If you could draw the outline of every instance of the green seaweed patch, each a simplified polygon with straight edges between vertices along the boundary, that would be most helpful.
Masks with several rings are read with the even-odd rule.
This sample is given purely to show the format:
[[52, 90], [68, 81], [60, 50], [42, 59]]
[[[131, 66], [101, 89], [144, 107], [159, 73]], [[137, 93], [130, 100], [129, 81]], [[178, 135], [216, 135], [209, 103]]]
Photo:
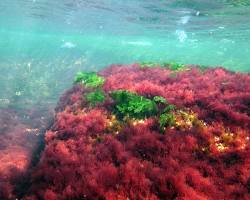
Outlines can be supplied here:
[[105, 80], [104, 78], [98, 75], [94, 72], [78, 72], [75, 78], [74, 83], [81, 83], [85, 85], [86, 87], [90, 87], [95, 88], [102, 86], [104, 84]]
[[166, 104], [167, 102], [167, 101], [164, 97], [160, 96], [156, 96], [153, 98], [154, 102], [159, 103], [161, 103]]
[[105, 94], [101, 89], [97, 89], [94, 91], [86, 94], [86, 99], [91, 106], [95, 106], [99, 103], [103, 103], [105, 100]]
[[164, 113], [160, 115], [159, 118], [159, 124], [161, 132], [163, 132], [164, 131], [166, 127], [173, 127], [175, 124], [175, 118], [173, 113]]
[[111, 92], [111, 96], [115, 103], [113, 113], [118, 119], [126, 121], [130, 120], [135, 121], [139, 119], [145, 119], [149, 117], [154, 117], [158, 122], [160, 131], [163, 133], [167, 127], [173, 127], [175, 124], [175, 118], [174, 114], [175, 110], [175, 106], [171, 104], [168, 104], [168, 102], [165, 98], [161, 96], [156, 96], [152, 98], [154, 99], [149, 99], [143, 96], [138, 95], [135, 93], [124, 90], [118, 90]]
[[136, 94], [125, 90], [117, 90], [111, 92], [111, 96], [115, 103], [114, 112], [120, 119], [128, 118], [143, 119], [157, 114], [157, 104], [152, 100]]
[[164, 132], [166, 128], [167, 127], [171, 127], [175, 126], [175, 118], [174, 113], [175, 109], [176, 109], [174, 105], [170, 104], [168, 104], [163, 110], [160, 114], [158, 121], [160, 129], [160, 132], [163, 133], [164, 133]]
[[168, 112], [173, 111], [177, 108], [173, 105], [171, 104], [169, 104], [164, 108], [163, 112]]
[[161, 64], [156, 62], [141, 62], [143, 63], [139, 63], [140, 67], [144, 68], [147, 67], [151, 68], [156, 67], [161, 67]]
[[189, 68], [185, 65], [180, 63], [172, 62], [171, 63], [165, 62], [158, 63], [156, 62], [142, 62], [141, 64], [140, 62], [140, 67], [144, 68], [147, 67], [151, 68], [156, 67], [166, 68], [171, 70], [174, 71], [181, 71], [186, 70]]
[[186, 66], [186, 65], [174, 62], [170, 63], [164, 63], [163, 66], [165, 68], [167, 68], [173, 71], [182, 71], [188, 69]]

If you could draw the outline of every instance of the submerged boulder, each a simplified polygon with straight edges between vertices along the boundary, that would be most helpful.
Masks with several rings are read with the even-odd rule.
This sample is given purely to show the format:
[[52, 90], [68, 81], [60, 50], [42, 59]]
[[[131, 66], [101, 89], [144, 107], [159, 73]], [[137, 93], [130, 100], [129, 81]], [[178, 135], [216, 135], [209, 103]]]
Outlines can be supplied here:
[[250, 199], [250, 75], [231, 72], [221, 68], [202, 68], [194, 66], [149, 65], [144, 63], [125, 66], [113, 65], [97, 73], [79, 73], [75, 80], [75, 85], [62, 96], [58, 104], [54, 123], [50, 130], [45, 134], [45, 147], [39, 163], [32, 176], [32, 185], [25, 199], [101, 199], [138, 200], [149, 199], [153, 200], [162, 199]]

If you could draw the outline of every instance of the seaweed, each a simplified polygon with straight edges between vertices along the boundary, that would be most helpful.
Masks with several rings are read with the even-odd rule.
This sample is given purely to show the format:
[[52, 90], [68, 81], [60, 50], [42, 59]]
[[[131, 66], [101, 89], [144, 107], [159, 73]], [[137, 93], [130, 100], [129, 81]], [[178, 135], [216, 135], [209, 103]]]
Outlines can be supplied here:
[[167, 68], [173, 71], [181, 71], [186, 69], [187, 68], [186, 65], [180, 63], [172, 62], [170, 63], [163, 63], [163, 67]]
[[156, 96], [152, 99], [157, 103], [159, 103], [166, 104], [167, 102], [167, 101], [164, 97], [160, 96]]
[[163, 133], [166, 128], [167, 127], [171, 127], [175, 126], [175, 116], [174, 114], [175, 106], [171, 104], [168, 104], [163, 110], [160, 114], [158, 121], [160, 129], [160, 132]]
[[[111, 96], [115, 102], [114, 113], [114, 114], [118, 115], [118, 118], [123, 119], [127, 119], [129, 118], [134, 120], [137, 119], [144, 119], [150, 117], [155, 117], [156, 120], [158, 120], [161, 133], [167, 127], [171, 127], [175, 125], [175, 119], [174, 114], [175, 106], [171, 104], [168, 104], [167, 100], [163, 97], [161, 96], [157, 96], [153, 97], [153, 100], [145, 98], [144, 96], [141, 96], [131, 92], [124, 90], [116, 90], [111, 93]], [[164, 104], [165, 108], [164, 109], [160, 109], [160, 105]]]
[[175, 110], [175, 106], [171, 104], [168, 105], [164, 108], [163, 112], [167, 112]]
[[98, 89], [94, 91], [86, 94], [86, 99], [90, 104], [90, 105], [94, 106], [98, 103], [103, 103], [105, 100], [105, 93], [100, 89]]
[[114, 111], [118, 116], [118, 117], [122, 118], [126, 117], [139, 119], [143, 119], [147, 117], [155, 115], [157, 112], [157, 106], [155, 102], [142, 96], [136, 94], [125, 90], [117, 90], [111, 92], [111, 96], [115, 102], [115, 106]]
[[160, 63], [152, 62], [142, 62], [138, 64], [141, 65], [139, 66], [143, 68], [146, 67], [153, 67], [160, 66], [161, 68], [161, 64]]
[[167, 125], [168, 126], [171, 127], [175, 125], [175, 118], [173, 113], [164, 113], [160, 115], [159, 120], [159, 124], [161, 131], [165, 129]]
[[165, 68], [169, 69], [173, 71], [181, 71], [187, 69], [188, 69], [186, 65], [180, 63], [174, 62], [158, 62], [160, 63], [154, 62], [141, 62], [143, 63], [139, 63], [140, 67], [144, 68], [146, 67], [150, 68], [157, 67]]
[[104, 78], [100, 76], [93, 72], [78, 72], [75, 78], [74, 83], [81, 83], [85, 85], [86, 87], [90, 87], [95, 88], [102, 86], [104, 84], [105, 80]]
[[[148, 199], [250, 199], [250, 181], [249, 174], [250, 151], [249, 132], [250, 128], [249, 105], [250, 84], [248, 74], [233, 73], [220, 68], [212, 68], [201, 73], [198, 67], [194, 66], [188, 71], [181, 73], [158, 67], [154, 69], [148, 68], [140, 69], [139, 65], [127, 66], [114, 65], [99, 72], [107, 79], [103, 88], [107, 102], [97, 107], [85, 108], [81, 98], [83, 92], [94, 92], [96, 88], [84, 89], [80, 84], [75, 86], [60, 99], [59, 105], [61, 109], [57, 112], [53, 126], [45, 135], [46, 145], [39, 163], [32, 173], [31, 181], [32, 185], [24, 199], [135, 199], [139, 200]], [[177, 73], [176, 78], [172, 79], [166, 77], [170, 73]], [[6, 186], [1, 191], [6, 191]], [[220, 92], [222, 87], [224, 92]], [[176, 107], [169, 103], [174, 103]], [[137, 119], [138, 115], [141, 119]]]

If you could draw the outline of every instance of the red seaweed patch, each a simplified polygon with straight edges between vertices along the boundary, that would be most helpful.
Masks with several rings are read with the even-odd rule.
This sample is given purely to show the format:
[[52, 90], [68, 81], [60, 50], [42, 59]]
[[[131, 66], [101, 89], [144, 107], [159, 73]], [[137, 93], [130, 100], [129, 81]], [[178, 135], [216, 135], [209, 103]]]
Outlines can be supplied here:
[[41, 107], [19, 110], [9, 109], [11, 108], [0, 109], [0, 156], [0, 200], [15, 199], [20, 196], [23, 196], [30, 184], [29, 179], [30, 179], [31, 169], [36, 162], [38, 161], [39, 157], [39, 151], [42, 144], [42, 140], [41, 139], [44, 132], [47, 128], [51, 120], [52, 112], [46, 104], [46, 108]]
[[183, 65], [173, 67], [182, 70], [174, 70], [169, 64], [164, 67], [149, 67], [136, 64], [128, 66], [118, 66], [114, 65], [96, 74], [92, 73], [78, 73], [76, 84], [62, 96], [59, 102], [53, 126], [45, 135], [45, 148], [37, 168], [33, 171], [31, 187], [29, 193], [25, 198], [30, 200], [41, 199], [109, 199], [129, 200], [186, 199], [250, 199], [250, 191], [250, 78], [249, 74], [234, 73], [221, 68], [201, 68], [190, 66], [185, 71]]

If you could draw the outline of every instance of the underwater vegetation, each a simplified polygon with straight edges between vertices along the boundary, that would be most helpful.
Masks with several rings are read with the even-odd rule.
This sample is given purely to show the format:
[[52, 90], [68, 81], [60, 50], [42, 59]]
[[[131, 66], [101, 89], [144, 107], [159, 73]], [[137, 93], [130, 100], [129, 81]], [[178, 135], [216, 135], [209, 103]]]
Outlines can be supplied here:
[[200, 68], [196, 66], [188, 66], [187, 70], [176, 71], [167, 67], [143, 67], [139, 64], [131, 65], [113, 65], [97, 73], [79, 73], [73, 87], [64, 93], [57, 106], [54, 124], [45, 134], [45, 147], [39, 163], [33, 171], [29, 190], [23, 195], [23, 199], [29, 200], [44, 199], [48, 200], [59, 199], [99, 199], [140, 200], [149, 199], [153, 200], [162, 199], [250, 199], [250, 191], [250, 75], [231, 72], [221, 68]]
[[125, 90], [114, 90], [116, 91], [112, 91], [111, 96], [112, 98], [115, 102], [114, 113], [118, 113], [117, 114], [122, 120], [126, 117], [128, 118], [143, 119], [149, 116], [151, 116], [155, 114], [157, 109], [156, 104], [155, 102], [142, 96], [133, 93]]
[[103, 85], [104, 81], [105, 81], [103, 77], [97, 75], [96, 73], [92, 72], [81, 72], [77, 73], [77, 74], [75, 78], [75, 82], [74, 80], [75, 83], [79, 83], [79, 82], [85, 85], [85, 87], [91, 87], [95, 88]]
[[31, 168], [39, 159], [39, 153], [42, 148], [43, 134], [48, 127], [52, 120], [53, 116], [53, 109], [47, 105], [46, 106], [27, 109], [24, 109], [20, 111], [13, 109], [7, 108], [9, 109], [0, 108], [0, 125], [1, 123], [0, 132], [0, 198], [1, 200], [10, 199], [15, 199], [20, 196], [23, 196], [30, 183]]
[[140, 66], [143, 67], [160, 67], [170, 69], [174, 71], [179, 71], [184, 70], [189, 68], [183, 64], [174, 62], [169, 62], [171, 63], [165, 62], [160, 63], [150, 62], [144, 62], [140, 63]]
[[78, 74], [75, 85], [60, 98], [54, 124], [45, 136], [46, 145], [38, 166], [33, 172], [32, 179], [32, 185], [25, 199], [118, 199], [123, 200], [134, 199], [250, 199], [250, 146], [249, 142], [250, 124], [250, 74], [233, 73], [222, 68], [202, 68], [189, 66], [187, 70], [179, 70], [175, 76], [171, 76], [174, 70], [167, 67], [143, 67], [139, 64], [125, 66], [112, 65], [96, 74]]
[[94, 106], [98, 103], [101, 103], [105, 101], [105, 95], [103, 91], [99, 89], [96, 90], [87, 94], [86, 95], [86, 99], [90, 104]]

